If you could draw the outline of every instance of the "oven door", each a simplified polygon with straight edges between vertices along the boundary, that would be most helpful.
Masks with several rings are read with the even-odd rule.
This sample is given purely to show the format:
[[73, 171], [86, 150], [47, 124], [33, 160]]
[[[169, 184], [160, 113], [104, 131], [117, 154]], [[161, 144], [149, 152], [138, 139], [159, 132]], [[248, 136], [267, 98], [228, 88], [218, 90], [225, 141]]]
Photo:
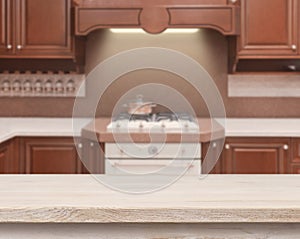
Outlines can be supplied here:
[[[105, 146], [105, 173], [108, 174], [118, 175], [129, 174], [148, 174], [153, 173], [161, 175], [179, 175], [185, 172], [190, 175], [199, 175], [201, 172], [201, 144], [190, 144], [192, 143], [180, 144], [175, 143], [161, 144], [157, 143], [147, 144], [140, 143], [137, 148], [137, 145], [129, 144], [125, 143], [121, 144], [107, 143]], [[130, 154], [124, 152], [126, 152], [132, 153]]]
[[161, 175], [172, 175], [176, 173], [181, 172], [181, 173], [185, 172], [185, 175], [201, 175], [201, 160], [199, 159], [191, 160], [185, 159], [181, 159], [174, 164], [173, 159], [165, 159], [167, 158], [159, 159], [126, 159], [105, 159], [105, 174], [113, 175], [136, 174], [149, 174], [151, 173]]

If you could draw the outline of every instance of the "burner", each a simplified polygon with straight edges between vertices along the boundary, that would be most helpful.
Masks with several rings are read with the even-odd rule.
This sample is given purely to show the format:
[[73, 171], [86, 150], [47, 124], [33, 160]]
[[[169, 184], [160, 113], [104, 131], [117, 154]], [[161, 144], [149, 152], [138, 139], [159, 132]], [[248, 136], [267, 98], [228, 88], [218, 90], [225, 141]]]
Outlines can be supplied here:
[[159, 129], [165, 131], [165, 130], [170, 132], [173, 131], [191, 131], [199, 129], [197, 120], [191, 115], [187, 113], [178, 113], [165, 112], [161, 113], [145, 115], [141, 115], [133, 114], [133, 115], [126, 113], [122, 113], [118, 115], [113, 118], [113, 122], [107, 128], [115, 128], [119, 130], [138, 130], [138, 131], [150, 129]]
[[186, 113], [176, 113], [176, 116], [178, 120], [182, 120], [186, 121], [195, 122], [195, 118], [190, 114]]
[[174, 113], [166, 112], [162, 112], [164, 113], [160, 113], [156, 114], [155, 121], [158, 121], [156, 122], [167, 120], [172, 121], [176, 121], [178, 120], [175, 114]]
[[129, 119], [130, 121], [134, 120], [133, 121], [139, 120], [148, 122], [152, 121], [152, 116], [151, 114], [147, 115], [132, 114]]
[[176, 121], [182, 120], [186, 121], [195, 122], [194, 117], [191, 115], [187, 113], [177, 113], [166, 112], [162, 113], [158, 113], [156, 116], [155, 121], [165, 121], [163, 120]]
[[121, 113], [116, 116], [112, 118], [114, 119], [112, 121], [127, 120], [131, 119], [130, 118], [130, 115], [126, 113]]
[[122, 120], [135, 121], [137, 120], [149, 122], [152, 121], [153, 116], [150, 114], [148, 115], [144, 114], [146, 115], [132, 114], [125, 113], [121, 113], [112, 119], [114, 120], [112, 121], [118, 121]]
[[136, 120], [150, 122], [171, 121], [177, 121], [182, 120], [186, 121], [195, 122], [195, 120], [193, 116], [187, 113], [178, 113], [164, 112], [160, 112], [162, 113], [152, 114], [135, 114], [121, 113], [113, 118], [113, 121], [125, 120], [132, 121], [138, 121]]

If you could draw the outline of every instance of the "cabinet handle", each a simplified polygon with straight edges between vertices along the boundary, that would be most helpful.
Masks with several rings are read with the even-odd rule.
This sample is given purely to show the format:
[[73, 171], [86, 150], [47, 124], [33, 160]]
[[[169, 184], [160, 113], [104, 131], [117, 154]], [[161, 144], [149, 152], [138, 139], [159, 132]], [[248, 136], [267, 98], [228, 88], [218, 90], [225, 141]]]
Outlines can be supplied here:
[[230, 149], [230, 145], [228, 144], [226, 144], [225, 147], [225, 149], [229, 150]]
[[17, 45], [17, 49], [20, 50], [22, 49], [22, 45]]
[[294, 51], [297, 50], [297, 47], [294, 43], [291, 47], [293, 51], [294, 49]]
[[283, 147], [284, 150], [288, 150], [289, 148], [289, 147], [286, 143]]
[[7, 49], [10, 49], [8, 50], [12, 49], [12, 45], [10, 44], [8, 44], [7, 47]]
[[238, 1], [236, 0], [230, 0], [231, 3], [234, 4]]
[[83, 144], [81, 143], [79, 143], [78, 146], [79, 149], [83, 148]]

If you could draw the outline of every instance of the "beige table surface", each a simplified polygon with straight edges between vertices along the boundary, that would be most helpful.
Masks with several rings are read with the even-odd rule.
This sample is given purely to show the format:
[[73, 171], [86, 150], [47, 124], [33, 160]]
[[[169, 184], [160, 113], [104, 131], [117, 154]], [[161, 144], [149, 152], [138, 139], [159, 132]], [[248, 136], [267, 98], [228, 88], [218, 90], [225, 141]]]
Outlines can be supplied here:
[[97, 181], [91, 175], [70, 175], [1, 175], [0, 180], [0, 223], [10, 222], [41, 223], [48, 222], [71, 223], [116, 223], [162, 223], [246, 223], [258, 222], [277, 223], [295, 222], [300, 223], [300, 175], [212, 175], [200, 180], [195, 176], [185, 176], [166, 189], [149, 194], [137, 195], [123, 193], [111, 190]]

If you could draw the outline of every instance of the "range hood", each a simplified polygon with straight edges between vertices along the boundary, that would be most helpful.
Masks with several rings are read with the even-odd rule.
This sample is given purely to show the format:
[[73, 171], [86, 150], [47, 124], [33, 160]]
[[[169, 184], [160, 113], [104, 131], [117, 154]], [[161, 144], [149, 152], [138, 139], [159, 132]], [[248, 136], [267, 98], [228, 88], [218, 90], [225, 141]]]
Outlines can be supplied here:
[[154, 34], [163, 32], [166, 28], [209, 28], [214, 29], [225, 35], [235, 35], [239, 34], [239, 19], [240, 9], [235, 0], [74, 0], [75, 10], [75, 34], [79, 36], [84, 36], [97, 29], [110, 28], [143, 28], [146, 32]]

